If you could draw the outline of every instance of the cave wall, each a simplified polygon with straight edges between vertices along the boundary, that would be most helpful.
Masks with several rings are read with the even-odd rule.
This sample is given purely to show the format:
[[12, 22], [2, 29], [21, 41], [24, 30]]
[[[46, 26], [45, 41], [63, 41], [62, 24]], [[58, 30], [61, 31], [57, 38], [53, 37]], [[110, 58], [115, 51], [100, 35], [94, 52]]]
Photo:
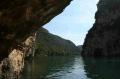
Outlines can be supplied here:
[[18, 45], [18, 48], [15, 48], [11, 50], [8, 56], [8, 57], [5, 58], [1, 61], [0, 66], [0, 78], [7, 79], [19, 79], [20, 77], [20, 75], [24, 67], [24, 63], [26, 58], [30, 57], [30, 58], [34, 57], [35, 44], [36, 38], [36, 33], [33, 33], [32, 35], [27, 38], [23, 43], [22, 41], [23, 45], [21, 46]]
[[3, 0], [5, 1], [0, 1], [0, 60], [1, 60], [8, 56], [10, 51], [12, 48], [16, 48], [22, 44], [22, 42], [23, 42], [33, 33], [40, 27], [47, 23], [53, 18], [62, 12], [66, 6], [70, 4], [71, 0], [12, 0], [14, 1], [7, 0]]
[[29, 56], [34, 56], [34, 48], [35, 48], [34, 44], [36, 36], [35, 34], [38, 28], [39, 28], [50, 21], [53, 18], [59, 14], [64, 10], [64, 8], [70, 4], [71, 0], [11, 0], [1, 0], [0, 3], [0, 78], [9, 79], [16, 79], [18, 78], [20, 73], [24, 67], [24, 59]]
[[120, 56], [120, 35], [119, 37], [120, 33], [120, 0], [100, 0], [98, 4], [97, 3], [98, 11], [96, 13], [95, 18], [96, 20], [93, 26], [89, 31], [86, 37], [83, 47], [82, 55], [85, 56], [92, 56], [97, 57], [104, 56], [111, 57], [116, 56]]

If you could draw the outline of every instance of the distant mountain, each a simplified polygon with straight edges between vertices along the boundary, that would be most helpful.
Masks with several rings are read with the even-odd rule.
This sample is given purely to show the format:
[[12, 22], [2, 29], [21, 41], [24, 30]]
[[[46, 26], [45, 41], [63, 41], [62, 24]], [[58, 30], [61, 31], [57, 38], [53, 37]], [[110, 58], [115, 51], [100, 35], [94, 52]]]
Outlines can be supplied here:
[[69, 40], [64, 39], [56, 35], [54, 35], [48, 32], [49, 31], [43, 28], [40, 28], [37, 34], [36, 47], [36, 54], [39, 55], [71, 55], [80, 54], [80, 52], [77, 46]]
[[77, 46], [80, 52], [82, 52], [82, 46], [84, 45], [79, 45]]

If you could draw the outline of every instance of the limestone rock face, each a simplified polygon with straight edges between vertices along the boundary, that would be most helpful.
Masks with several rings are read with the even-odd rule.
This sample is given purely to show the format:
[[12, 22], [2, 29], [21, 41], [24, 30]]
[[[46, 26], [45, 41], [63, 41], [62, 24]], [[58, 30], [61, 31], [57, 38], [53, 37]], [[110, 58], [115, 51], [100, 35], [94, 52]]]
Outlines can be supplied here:
[[15, 48], [21, 45], [21, 43], [25, 41], [30, 35], [31, 34], [37, 30], [40, 26], [42, 26], [48, 22], [54, 17], [63, 11], [63, 9], [72, 1], [70, 0], [11, 0], [13, 1], [7, 0], [3, 0], [1, 1], [0, 2], [0, 60], [2, 60], [8, 56], [10, 52], [11, 48]]
[[24, 67], [24, 62], [25, 58], [30, 56], [30, 57], [34, 56], [34, 51], [35, 49], [34, 44], [35, 46], [34, 42], [35, 43], [36, 34], [34, 34], [30, 36], [23, 42], [23, 46], [16, 48], [12, 49], [9, 55], [7, 56], [9, 57], [7, 57], [1, 61], [0, 68], [0, 78], [9, 79], [17, 79], [21, 76], [19, 76], [22, 71]]
[[83, 50], [82, 55], [85, 56], [96, 56], [94, 57], [103, 56], [109, 56], [107, 57], [113, 56], [111, 57], [116, 56], [120, 56], [120, 28], [120, 0], [100, 0], [97, 6], [98, 6], [98, 10], [95, 16], [96, 21], [95, 22], [95, 23], [91, 29], [89, 31], [86, 37], [85, 42], [83, 46]]
[[[34, 47], [35, 39], [35, 32], [36, 32], [38, 28], [42, 26], [48, 22], [53, 18], [62, 12], [67, 5], [72, 1], [70, 0], [11, 0], [1, 0], [0, 3], [0, 77], [2, 77], [5, 79], [16, 79], [22, 70], [24, 66], [24, 60], [26, 56], [34, 56], [34, 51], [35, 45]], [[13, 76], [12, 78], [10, 77]]]

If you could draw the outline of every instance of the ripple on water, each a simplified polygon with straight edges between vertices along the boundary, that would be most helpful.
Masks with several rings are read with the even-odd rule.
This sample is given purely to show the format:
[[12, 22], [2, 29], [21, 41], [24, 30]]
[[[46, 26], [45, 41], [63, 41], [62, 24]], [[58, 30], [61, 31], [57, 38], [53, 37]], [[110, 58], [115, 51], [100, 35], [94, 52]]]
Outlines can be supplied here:
[[26, 67], [22, 76], [22, 79], [88, 79], [86, 75], [86, 73], [84, 69], [84, 64], [82, 58], [78, 56], [56, 56], [52, 57], [53, 56], [49, 57], [40, 57], [34, 60], [32, 61], [34, 62], [27, 62]]

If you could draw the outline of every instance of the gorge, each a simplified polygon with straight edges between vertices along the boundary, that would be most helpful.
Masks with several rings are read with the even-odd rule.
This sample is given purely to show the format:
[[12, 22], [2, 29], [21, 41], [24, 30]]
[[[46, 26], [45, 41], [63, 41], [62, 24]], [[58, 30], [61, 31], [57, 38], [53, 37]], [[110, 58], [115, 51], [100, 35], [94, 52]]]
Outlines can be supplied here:
[[[25, 65], [25, 58], [28, 56], [34, 56], [35, 46], [34, 46], [36, 38], [36, 31], [45, 24], [47, 23], [53, 18], [59, 14], [64, 10], [64, 8], [70, 4], [71, 0], [12, 0], [14, 1], [6, 0], [2, 0], [4, 1], [0, 1], [0, 78], [7, 79], [18, 79], [21, 72], [22, 72]], [[96, 19], [95, 23], [91, 29], [89, 31], [86, 37], [83, 47], [82, 56], [102, 57], [104, 56], [107, 57], [120, 56], [120, 48], [119, 50], [120, 44], [120, 36], [119, 38], [120, 30], [119, 23], [120, 13], [119, 15], [120, 9], [120, 1], [118, 0], [100, 0], [97, 6], [98, 6], [98, 11], [96, 12], [95, 19]], [[90, 63], [85, 63], [88, 64]]]

